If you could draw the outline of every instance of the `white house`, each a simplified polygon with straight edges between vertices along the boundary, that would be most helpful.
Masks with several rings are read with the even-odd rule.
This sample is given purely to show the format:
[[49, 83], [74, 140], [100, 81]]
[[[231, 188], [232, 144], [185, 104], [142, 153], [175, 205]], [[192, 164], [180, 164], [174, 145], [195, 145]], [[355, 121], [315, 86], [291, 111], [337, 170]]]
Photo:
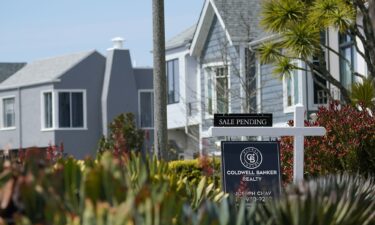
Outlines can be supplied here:
[[[168, 106], [168, 119], [169, 139], [174, 140], [178, 147], [183, 150], [187, 150], [186, 156], [191, 157], [193, 153], [201, 152], [210, 153], [218, 151], [218, 142], [224, 138], [211, 138], [208, 128], [213, 125], [213, 113], [247, 113], [251, 112], [266, 113], [273, 113], [273, 126], [286, 126], [287, 121], [293, 118], [294, 104], [301, 103], [305, 106], [306, 116], [317, 111], [318, 107], [326, 105], [328, 98], [326, 91], [314, 82], [311, 73], [304, 71], [297, 71], [289, 78], [281, 79], [273, 74], [274, 65], [262, 65], [257, 58], [253, 57], [254, 50], [263, 42], [275, 40], [277, 36], [264, 32], [259, 26], [260, 14], [262, 1], [234, 0], [206, 0], [197, 24], [173, 38], [167, 42], [166, 56], [168, 71], [168, 86], [170, 102]], [[363, 58], [357, 53], [349, 36], [341, 35], [334, 29], [328, 29], [322, 36], [322, 40], [333, 49], [345, 56], [345, 60], [333, 53], [325, 54], [327, 67], [344, 86], [349, 87], [355, 80], [350, 69], [366, 75], [367, 71]], [[335, 87], [321, 78], [317, 78], [319, 82], [327, 86], [334, 98], [339, 99], [341, 94]], [[178, 67], [178, 75], [175, 71], [172, 78], [169, 74]], [[295, 61], [301, 68], [306, 66], [301, 62]], [[350, 66], [346, 61], [352, 62]]]

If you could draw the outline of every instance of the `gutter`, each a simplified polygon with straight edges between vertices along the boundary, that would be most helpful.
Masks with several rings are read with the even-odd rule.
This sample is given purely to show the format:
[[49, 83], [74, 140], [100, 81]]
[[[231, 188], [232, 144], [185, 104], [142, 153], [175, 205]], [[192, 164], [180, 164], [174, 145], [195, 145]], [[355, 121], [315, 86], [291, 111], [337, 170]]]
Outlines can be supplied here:
[[272, 34], [268, 36], [260, 39], [258, 40], [256, 40], [249, 42], [250, 49], [252, 49], [252, 47], [255, 47], [265, 42], [272, 41], [282, 38], [281, 37], [279, 34]]
[[0, 87], [0, 91], [7, 91], [16, 89], [17, 90], [23, 88], [33, 87], [36, 86], [55, 83], [62, 81], [60, 79], [56, 79], [54, 80], [53, 80], [37, 83], [23, 85], [17, 86], [12, 86], [4, 87]]

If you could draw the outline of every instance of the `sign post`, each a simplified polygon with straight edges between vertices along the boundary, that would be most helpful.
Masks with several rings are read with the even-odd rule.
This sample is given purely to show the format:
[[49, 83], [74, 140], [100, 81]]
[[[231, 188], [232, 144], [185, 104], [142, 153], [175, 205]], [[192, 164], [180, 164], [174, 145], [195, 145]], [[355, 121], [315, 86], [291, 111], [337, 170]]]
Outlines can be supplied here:
[[299, 181], [303, 180], [304, 168], [303, 169], [304, 161], [304, 136], [321, 136], [325, 135], [326, 131], [324, 127], [304, 127], [304, 107], [302, 104], [298, 104], [295, 106], [294, 119], [294, 127], [212, 127], [210, 128], [212, 136], [269, 136], [273, 137], [284, 136], [294, 136], [294, 148], [293, 181], [294, 183], [298, 183]]

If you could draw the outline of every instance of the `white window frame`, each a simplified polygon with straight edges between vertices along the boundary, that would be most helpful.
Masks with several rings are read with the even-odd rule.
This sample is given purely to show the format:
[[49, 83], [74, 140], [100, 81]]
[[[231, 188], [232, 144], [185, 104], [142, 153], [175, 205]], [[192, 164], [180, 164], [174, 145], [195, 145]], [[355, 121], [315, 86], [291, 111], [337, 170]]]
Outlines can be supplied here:
[[[308, 92], [308, 106], [310, 110], [319, 110], [317, 109], [321, 106], [326, 106], [327, 104], [315, 104], [314, 101], [314, 81], [311, 72], [308, 72], [307, 74]], [[326, 84], [327, 86], [328, 89], [328, 80]], [[326, 102], [328, 103], [328, 101]], [[328, 96], [327, 97], [328, 99]]]
[[[228, 73], [227, 77], [228, 81], [228, 113], [231, 113], [231, 82], [231, 67], [230, 63], [216, 62], [215, 63], [211, 63], [205, 64], [203, 66], [204, 71], [205, 93], [205, 117], [208, 118], [213, 118], [215, 113], [217, 113], [217, 102], [216, 81], [216, 77], [215, 73], [216, 73], [215, 69], [218, 68], [227, 67]], [[208, 114], [208, 80], [209, 76], [212, 80], [212, 114]]]
[[[56, 114], [55, 93], [53, 90], [45, 90], [41, 92], [41, 125], [42, 131], [48, 131], [56, 129], [56, 125], [55, 118]], [[47, 93], [51, 93], [52, 97], [52, 127], [50, 128], [46, 128], [45, 123], [45, 112], [44, 95]]]
[[[41, 131], [65, 130], [87, 130], [87, 91], [84, 89], [59, 89], [55, 90], [45, 90], [41, 92]], [[83, 99], [83, 127], [59, 127], [59, 98], [58, 100], [59, 93], [63, 93], [61, 92], [76, 93], [82, 93]], [[53, 123], [52, 128], [45, 128], [44, 123], [44, 116], [45, 112], [44, 105], [44, 93], [52, 93], [52, 119], [53, 117], [52, 125]]]
[[[153, 127], [142, 127], [141, 124], [141, 106], [140, 97], [141, 93], [152, 93], [153, 99], [154, 97], [154, 90], [152, 89], [142, 89], [138, 90], [138, 123], [140, 128], [146, 130], [152, 130], [155, 128]], [[152, 107], [154, 107], [153, 104]], [[154, 103], [154, 98], [153, 101]], [[154, 124], [154, 119], [153, 122]]]
[[[291, 88], [292, 92], [291, 94], [293, 103], [292, 105], [288, 106], [288, 102], [287, 83], [287, 75], [284, 75], [282, 80], [283, 86], [283, 105], [284, 113], [290, 113], [294, 112], [295, 106], [296, 104], [301, 103], [302, 103], [302, 98], [303, 94], [302, 89], [303, 81], [302, 77], [303, 75], [301, 70], [295, 69], [297, 70], [292, 71], [292, 74], [290, 74], [292, 80], [291, 84], [293, 84]], [[298, 78], [297, 86], [298, 96], [297, 100], [295, 97], [295, 86], [294, 86], [296, 82], [294, 80], [296, 75], [297, 79]], [[291, 62], [299, 67], [301, 67], [301, 62]]]
[[[180, 83], [181, 75], [180, 66], [181, 68], [180, 61], [181, 61], [179, 57], [175, 57], [177, 58], [173, 58], [166, 60], [165, 65], [166, 63], [166, 72], [167, 94], [167, 105], [171, 105], [180, 103], [181, 99], [181, 95], [180, 94], [181, 87]], [[177, 82], [176, 81], [174, 78], [176, 77], [174, 71], [175, 73], [174, 64], [173, 67], [173, 88], [174, 94], [175, 95], [176, 95], [175, 85], [177, 83], [178, 87], [177, 93], [177, 101], [174, 100], [173, 102], [169, 103], [169, 82], [169, 78], [170, 74], [168, 70], [168, 63], [171, 62], [175, 62], [173, 61], [177, 61], [178, 67], [178, 78]], [[172, 97], [174, 98], [176, 96], [174, 96]]]
[[[1, 114], [0, 123], [0, 130], [4, 131], [7, 130], [15, 130], [16, 128], [16, 119], [17, 121], [16, 114], [16, 96], [14, 95], [7, 95], [9, 96], [4, 96], [0, 97], [0, 103], [1, 101], [0, 108], [0, 116]], [[5, 127], [4, 124], [4, 100], [7, 99], [14, 99], [14, 110], [15, 122], [14, 126], [9, 127]]]

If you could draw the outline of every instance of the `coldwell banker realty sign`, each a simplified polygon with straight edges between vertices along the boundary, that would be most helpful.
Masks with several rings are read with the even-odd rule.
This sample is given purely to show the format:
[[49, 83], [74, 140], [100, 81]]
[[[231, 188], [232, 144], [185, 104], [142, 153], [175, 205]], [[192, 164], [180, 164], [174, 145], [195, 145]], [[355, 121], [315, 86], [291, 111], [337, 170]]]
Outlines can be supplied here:
[[257, 202], [263, 202], [269, 199], [272, 199], [280, 194], [281, 177], [280, 173], [279, 146], [278, 142], [234, 142], [224, 141], [221, 146], [222, 148], [222, 172], [224, 191], [227, 193], [231, 193], [240, 198], [245, 198], [246, 203]]
[[[231, 193], [240, 198], [245, 198], [247, 203], [256, 202], [263, 202], [280, 194], [281, 177], [280, 172], [279, 147], [278, 142], [238, 142], [226, 141], [221, 143], [222, 153], [222, 173], [224, 192]], [[254, 127], [253, 129], [257, 129], [256, 127], [272, 127], [272, 114], [214, 114], [214, 127]], [[236, 133], [235, 129], [232, 133]]]

